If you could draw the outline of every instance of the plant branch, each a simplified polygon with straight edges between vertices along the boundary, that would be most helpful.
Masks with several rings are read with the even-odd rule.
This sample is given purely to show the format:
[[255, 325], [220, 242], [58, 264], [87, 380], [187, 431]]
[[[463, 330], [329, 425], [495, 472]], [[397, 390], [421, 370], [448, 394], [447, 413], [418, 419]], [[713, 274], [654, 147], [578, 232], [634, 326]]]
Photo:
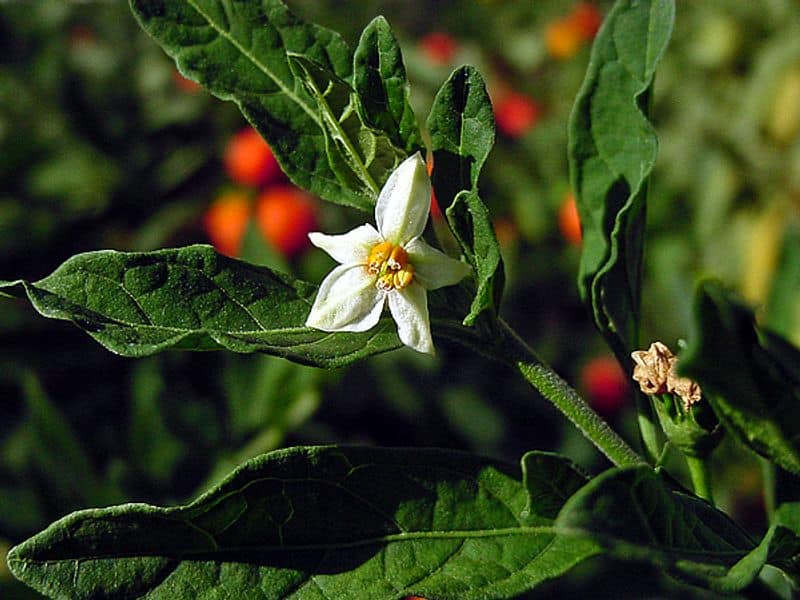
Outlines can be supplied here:
[[686, 460], [695, 494], [703, 499], [707, 500], [713, 504], [713, 496], [712, 491], [710, 470], [706, 459], [685, 455]]
[[498, 318], [499, 332], [502, 337], [503, 360], [516, 368], [529, 383], [551, 402], [613, 463], [620, 468], [639, 465], [645, 462], [580, 396], [572, 387], [550, 368], [542, 362], [532, 349], [503, 321]]

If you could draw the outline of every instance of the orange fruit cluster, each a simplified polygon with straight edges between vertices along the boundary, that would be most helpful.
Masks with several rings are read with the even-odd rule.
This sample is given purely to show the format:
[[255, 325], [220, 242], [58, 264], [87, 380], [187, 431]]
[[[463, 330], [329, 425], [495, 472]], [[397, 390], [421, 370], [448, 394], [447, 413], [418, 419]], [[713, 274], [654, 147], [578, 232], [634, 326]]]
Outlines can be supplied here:
[[[226, 173], [232, 181], [242, 187], [220, 194], [207, 210], [203, 218], [204, 228], [210, 240], [218, 251], [230, 256], [238, 256], [249, 222], [254, 218], [259, 232], [272, 247], [288, 258], [296, 256], [309, 245], [308, 233], [317, 228], [315, 200], [311, 195], [287, 182], [269, 146], [253, 128], [247, 127], [236, 133], [227, 144], [223, 160]], [[251, 200], [254, 192], [257, 196], [254, 208]]]

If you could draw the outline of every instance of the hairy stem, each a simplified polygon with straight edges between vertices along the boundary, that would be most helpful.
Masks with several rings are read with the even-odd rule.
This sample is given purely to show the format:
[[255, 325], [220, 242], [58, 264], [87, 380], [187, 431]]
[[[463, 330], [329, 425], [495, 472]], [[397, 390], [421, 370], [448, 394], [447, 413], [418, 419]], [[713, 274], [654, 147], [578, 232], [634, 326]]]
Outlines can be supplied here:
[[499, 320], [499, 327], [502, 338], [502, 348], [505, 352], [504, 360], [518, 370], [524, 378], [557, 408], [613, 463], [619, 467], [635, 466], [645, 462], [578, 394], [571, 386], [539, 359], [531, 348], [503, 321]]

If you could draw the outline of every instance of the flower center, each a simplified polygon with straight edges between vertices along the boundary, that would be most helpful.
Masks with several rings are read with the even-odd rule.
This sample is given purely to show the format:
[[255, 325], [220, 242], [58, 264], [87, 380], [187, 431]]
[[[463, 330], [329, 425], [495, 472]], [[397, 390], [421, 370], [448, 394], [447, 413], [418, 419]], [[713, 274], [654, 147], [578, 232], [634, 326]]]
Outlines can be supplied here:
[[385, 241], [374, 246], [370, 252], [367, 264], [368, 274], [377, 275], [376, 286], [380, 289], [386, 291], [406, 288], [413, 280], [414, 268], [408, 261], [408, 256], [405, 250], [400, 246], [395, 246], [390, 241]]

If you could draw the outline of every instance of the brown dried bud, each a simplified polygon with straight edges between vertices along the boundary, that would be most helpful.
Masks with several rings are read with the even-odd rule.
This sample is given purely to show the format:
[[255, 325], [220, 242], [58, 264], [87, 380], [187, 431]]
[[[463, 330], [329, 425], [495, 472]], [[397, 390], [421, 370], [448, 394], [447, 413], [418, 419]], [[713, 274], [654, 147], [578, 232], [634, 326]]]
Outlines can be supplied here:
[[675, 358], [667, 346], [660, 342], [653, 342], [647, 351], [642, 350], [633, 352], [631, 356], [635, 364], [632, 378], [639, 383], [642, 392], [646, 394], [661, 394], [667, 391], [667, 379]]
[[677, 376], [677, 367], [678, 359], [672, 353], [667, 346], [660, 342], [653, 342], [647, 351], [636, 351], [630, 354], [635, 364], [632, 378], [638, 382], [643, 393], [650, 394], [674, 393], [682, 399], [686, 410], [701, 399], [702, 395], [700, 385], [688, 378]]
[[668, 390], [678, 395], [683, 401], [684, 405], [684, 409], [688, 410], [693, 404], [695, 404], [700, 401], [702, 397], [702, 392], [698, 383], [686, 377], [679, 377], [676, 372], [677, 362], [677, 358], [671, 368], [668, 374], [667, 383]]

